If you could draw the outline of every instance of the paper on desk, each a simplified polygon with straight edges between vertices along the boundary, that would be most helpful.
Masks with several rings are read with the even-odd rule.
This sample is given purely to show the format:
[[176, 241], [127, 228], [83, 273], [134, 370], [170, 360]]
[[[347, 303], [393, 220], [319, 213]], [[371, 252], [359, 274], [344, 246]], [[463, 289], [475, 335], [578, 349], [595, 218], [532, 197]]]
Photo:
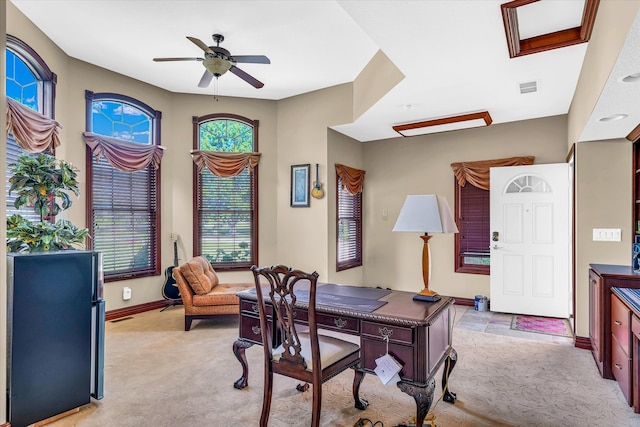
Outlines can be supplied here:
[[389, 354], [386, 354], [375, 360], [376, 364], [376, 368], [374, 370], [375, 373], [384, 385], [386, 385], [392, 381], [395, 383], [401, 380], [398, 374], [402, 368], [402, 365], [397, 361]]

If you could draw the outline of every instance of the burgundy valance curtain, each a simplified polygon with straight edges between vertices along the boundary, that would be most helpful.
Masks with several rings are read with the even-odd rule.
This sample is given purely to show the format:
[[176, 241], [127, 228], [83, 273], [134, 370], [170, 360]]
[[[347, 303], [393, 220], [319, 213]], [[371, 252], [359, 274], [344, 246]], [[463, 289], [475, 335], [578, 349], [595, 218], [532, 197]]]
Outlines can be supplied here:
[[354, 195], [362, 192], [364, 183], [364, 179], [366, 171], [354, 168], [345, 165], [339, 164], [335, 165], [336, 172], [342, 182], [343, 187], [349, 194]]
[[127, 172], [133, 172], [147, 168], [151, 163], [155, 169], [158, 169], [163, 155], [164, 147], [156, 145], [147, 145], [125, 141], [114, 138], [88, 132], [83, 133], [86, 144], [91, 150], [97, 160], [103, 155], [111, 165], [117, 169]]
[[61, 127], [57, 121], [51, 119], [11, 98], [7, 98], [7, 113], [6, 134], [12, 133], [17, 143], [23, 150], [33, 153], [40, 153], [48, 149], [52, 150], [59, 146], [60, 142], [58, 132]]
[[254, 153], [219, 152], [204, 150], [192, 150], [191, 154], [194, 162], [197, 167], [198, 173], [201, 173], [205, 165], [215, 176], [226, 178], [235, 176], [241, 173], [245, 168], [249, 167], [249, 173], [253, 173], [253, 171], [258, 164], [262, 153]]
[[455, 177], [462, 188], [467, 182], [474, 186], [488, 191], [490, 187], [489, 179], [490, 171], [490, 167], [516, 166], [533, 164], [535, 156], [526, 156], [524, 157], [515, 157], [492, 160], [488, 160], [471, 162], [460, 162], [451, 164]]

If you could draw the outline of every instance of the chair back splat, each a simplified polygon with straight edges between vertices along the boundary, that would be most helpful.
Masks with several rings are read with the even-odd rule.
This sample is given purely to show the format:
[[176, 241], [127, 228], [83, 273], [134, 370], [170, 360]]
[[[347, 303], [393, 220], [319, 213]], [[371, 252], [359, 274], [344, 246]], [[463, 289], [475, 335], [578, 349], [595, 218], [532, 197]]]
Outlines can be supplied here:
[[[359, 345], [336, 338], [318, 334], [316, 315], [316, 292], [318, 273], [314, 272], [310, 274], [281, 265], [270, 267], [251, 267], [254, 275], [262, 341], [264, 350], [265, 374], [263, 402], [260, 425], [266, 427], [269, 416], [274, 373], [297, 379], [311, 384], [313, 389], [312, 426], [318, 426], [320, 418], [322, 383], [348, 368], [355, 369], [353, 391], [356, 407], [364, 409], [357, 392], [365, 374], [357, 369], [360, 367]], [[307, 320], [297, 318], [299, 313], [307, 312]]]

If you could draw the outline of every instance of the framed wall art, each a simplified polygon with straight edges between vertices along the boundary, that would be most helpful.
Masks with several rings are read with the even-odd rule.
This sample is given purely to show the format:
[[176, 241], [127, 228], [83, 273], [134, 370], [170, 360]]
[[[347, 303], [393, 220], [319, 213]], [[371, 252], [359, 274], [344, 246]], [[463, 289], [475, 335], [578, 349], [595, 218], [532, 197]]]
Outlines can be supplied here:
[[304, 164], [300, 165], [291, 165], [291, 190], [290, 207], [309, 207], [310, 205], [309, 191], [310, 187], [310, 164]]

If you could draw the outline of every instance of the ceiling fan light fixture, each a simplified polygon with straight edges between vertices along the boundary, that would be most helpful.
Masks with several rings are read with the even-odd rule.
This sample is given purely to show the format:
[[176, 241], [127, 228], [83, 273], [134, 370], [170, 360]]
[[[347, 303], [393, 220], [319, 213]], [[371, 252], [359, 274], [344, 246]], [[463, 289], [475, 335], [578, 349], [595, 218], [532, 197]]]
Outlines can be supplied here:
[[213, 58], [208, 58], [203, 61], [204, 67], [212, 74], [216, 77], [219, 77], [227, 72], [231, 67], [231, 63], [224, 59], [215, 57]]

